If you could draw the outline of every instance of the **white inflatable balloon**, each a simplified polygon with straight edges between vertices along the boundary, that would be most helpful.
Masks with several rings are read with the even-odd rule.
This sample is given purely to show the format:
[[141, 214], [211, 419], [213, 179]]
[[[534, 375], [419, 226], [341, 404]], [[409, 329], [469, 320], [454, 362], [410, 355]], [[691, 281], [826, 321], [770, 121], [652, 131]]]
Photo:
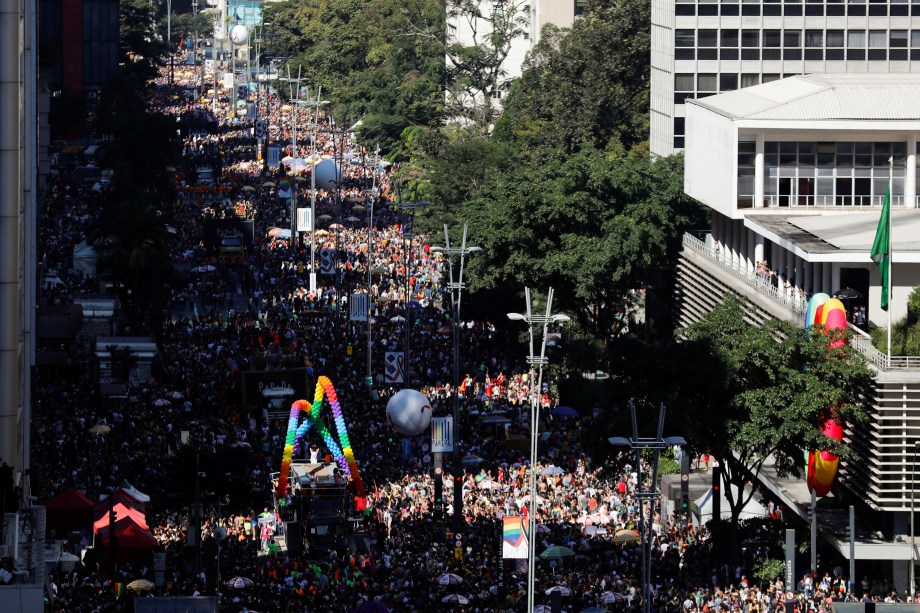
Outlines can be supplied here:
[[232, 42], [237, 45], [245, 44], [248, 40], [249, 36], [249, 30], [244, 24], [235, 24], [230, 30], [229, 36]]
[[329, 158], [321, 161], [316, 164], [314, 171], [316, 174], [316, 185], [320, 188], [330, 190], [335, 188], [336, 181], [340, 180], [341, 171], [339, 166], [333, 159]]
[[425, 431], [430, 425], [432, 414], [431, 404], [425, 395], [415, 390], [405, 389], [398, 392], [388, 400], [386, 411], [388, 420], [395, 430], [407, 436], [417, 435]]

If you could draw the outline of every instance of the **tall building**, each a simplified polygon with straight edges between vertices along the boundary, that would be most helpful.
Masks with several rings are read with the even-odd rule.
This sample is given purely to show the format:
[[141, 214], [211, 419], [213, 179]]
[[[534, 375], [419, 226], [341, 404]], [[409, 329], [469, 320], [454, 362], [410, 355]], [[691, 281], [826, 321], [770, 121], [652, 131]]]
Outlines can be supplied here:
[[906, 0], [883, 1], [865, 0], [652, 0], [651, 105], [651, 153], [657, 156], [667, 156], [685, 147], [685, 101], [763, 83], [798, 74], [825, 73], [920, 73], [920, 20], [920, 4]]
[[[36, 217], [38, 155], [37, 0], [10, 0], [0, 3], [0, 100], [0, 460], [12, 466], [16, 482], [28, 494], [31, 369], [34, 365]], [[15, 513], [3, 513], [1, 548], [5, 558], [14, 558], [14, 585], [0, 585], [0, 611], [34, 611], [42, 609], [44, 570], [44, 507], [25, 508]], [[25, 495], [22, 504], [29, 505]]]
[[[875, 387], [867, 422], [845, 426], [844, 441], [856, 454], [842, 462], [833, 494], [819, 504], [818, 526], [844, 558], [848, 557], [847, 506], [855, 506], [857, 534], [854, 559], [888, 570], [900, 594], [915, 593], [909, 586], [918, 556], [911, 542], [920, 441], [920, 356], [889, 356], [876, 349], [866, 331], [868, 320], [887, 327], [889, 314], [881, 309], [881, 275], [870, 255], [891, 175], [891, 318], [895, 321], [906, 316], [908, 293], [920, 284], [920, 214], [917, 190], [917, 158], [920, 130], [920, 74], [826, 74], [793, 77], [687, 102], [684, 191], [712, 210], [712, 227], [707, 233], [685, 236], [677, 274], [678, 321], [686, 326], [713, 309], [728, 292], [747, 301], [750, 324], [778, 318], [802, 326], [808, 295], [821, 292], [842, 297], [850, 315], [853, 349], [861, 354], [874, 372]], [[782, 479], [768, 466], [757, 478], [794, 512], [808, 521], [811, 498], [803, 480]]]
[[110, 74], [117, 69], [119, 52], [119, 0], [39, 0], [40, 8], [39, 36], [41, 65], [45, 70], [48, 86], [53, 91], [61, 90], [78, 95], [102, 88]]

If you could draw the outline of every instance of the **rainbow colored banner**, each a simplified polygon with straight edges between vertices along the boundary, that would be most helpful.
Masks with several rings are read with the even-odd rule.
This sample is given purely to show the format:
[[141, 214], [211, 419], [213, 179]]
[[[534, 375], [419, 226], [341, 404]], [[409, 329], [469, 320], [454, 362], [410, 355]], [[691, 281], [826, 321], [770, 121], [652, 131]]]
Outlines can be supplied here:
[[505, 516], [503, 519], [503, 537], [502, 544], [503, 558], [508, 559], [526, 559], [528, 556], [528, 549], [529, 545], [523, 516]]

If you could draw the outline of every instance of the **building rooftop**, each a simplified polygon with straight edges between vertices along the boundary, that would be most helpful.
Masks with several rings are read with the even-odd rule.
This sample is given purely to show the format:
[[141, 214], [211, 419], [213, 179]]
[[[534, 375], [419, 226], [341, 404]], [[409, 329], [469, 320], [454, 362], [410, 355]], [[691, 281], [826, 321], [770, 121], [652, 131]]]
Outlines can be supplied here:
[[697, 105], [734, 119], [794, 120], [805, 121], [848, 120], [881, 120], [892, 121], [920, 119], [920, 74], [865, 74], [820, 74], [795, 76], [738, 90], [694, 100], [688, 100], [687, 104]]
[[[877, 229], [880, 211], [876, 209], [872, 211], [850, 211], [845, 215], [834, 215], [786, 216], [771, 214], [749, 214], [745, 217], [746, 225], [759, 229], [767, 236], [775, 237], [781, 241], [791, 243], [809, 254], [823, 254], [846, 253], [863, 255], [867, 262]], [[892, 210], [892, 247], [895, 261], [920, 261], [920, 209]]]

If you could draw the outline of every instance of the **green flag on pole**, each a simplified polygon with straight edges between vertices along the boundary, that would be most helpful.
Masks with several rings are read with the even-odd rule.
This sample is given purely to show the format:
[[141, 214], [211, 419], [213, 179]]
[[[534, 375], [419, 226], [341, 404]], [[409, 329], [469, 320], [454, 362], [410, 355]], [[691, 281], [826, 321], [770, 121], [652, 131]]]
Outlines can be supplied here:
[[890, 204], [891, 186], [889, 182], [880, 218], [871, 252], [871, 259], [878, 265], [881, 275], [881, 308], [888, 312], [889, 304], [889, 279], [891, 260], [890, 221]]

